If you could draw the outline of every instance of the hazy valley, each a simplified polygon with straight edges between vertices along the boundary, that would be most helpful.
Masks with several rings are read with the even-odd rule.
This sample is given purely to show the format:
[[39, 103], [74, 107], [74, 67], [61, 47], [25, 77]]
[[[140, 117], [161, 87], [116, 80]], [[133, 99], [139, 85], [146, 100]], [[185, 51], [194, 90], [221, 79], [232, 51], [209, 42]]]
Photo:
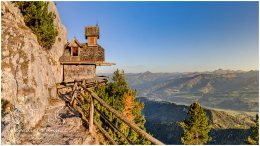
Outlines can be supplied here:
[[[179, 124], [186, 116], [187, 118], [188, 105], [195, 101], [199, 101], [206, 111], [213, 126], [210, 135], [214, 139], [207, 144], [245, 144], [244, 141], [250, 133], [249, 129], [252, 124], [256, 113], [258, 113], [259, 107], [259, 81], [259, 71], [251, 71], [247, 72], [243, 71], [238, 71], [222, 70], [220, 69], [212, 72], [173, 73], [153, 73], [149, 72], [141, 73], [130, 73], [126, 74], [126, 78], [128, 81], [130, 87], [137, 90], [138, 100], [145, 104], [143, 112], [146, 118], [146, 122], [145, 126], [148, 132], [149, 132], [157, 138], [167, 144], [181, 144], [180, 138], [183, 132]], [[106, 75], [111, 76], [111, 74], [107, 74]]]
[[259, 82], [258, 71], [248, 71], [250, 72], [222, 70], [221, 69], [211, 72], [178, 73], [154, 73], [148, 72], [136, 74], [127, 74], [126, 77], [131, 88], [133, 89], [137, 89], [137, 96], [142, 97], [146, 97], [153, 100], [162, 101], [166, 101], [173, 102], [178, 104], [189, 105], [194, 101], [198, 101], [205, 107], [230, 110], [252, 112], [258, 112], [258, 98]]

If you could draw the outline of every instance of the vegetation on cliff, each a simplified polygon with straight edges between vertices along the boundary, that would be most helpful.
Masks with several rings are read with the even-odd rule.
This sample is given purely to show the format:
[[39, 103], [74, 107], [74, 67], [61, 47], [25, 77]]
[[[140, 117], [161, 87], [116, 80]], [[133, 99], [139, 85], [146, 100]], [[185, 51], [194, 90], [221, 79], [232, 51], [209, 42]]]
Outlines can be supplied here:
[[21, 12], [24, 17], [24, 21], [27, 26], [32, 29], [33, 32], [37, 37], [39, 44], [43, 47], [50, 49], [55, 42], [55, 39], [58, 34], [58, 32], [54, 25], [55, 14], [51, 12], [48, 12], [48, 2], [37, 1], [33, 2], [33, 1], [28, 2], [22, 1], [17, 1], [19, 2], [15, 2], [21, 11]]
[[188, 112], [189, 116], [189, 119], [185, 119], [184, 121], [180, 123], [181, 127], [183, 128], [184, 134], [181, 139], [182, 143], [185, 144], [193, 145], [194, 144], [198, 145], [199, 144], [204, 144], [211, 140], [212, 138], [207, 134], [209, 133], [211, 129], [211, 125], [209, 123], [209, 119], [202, 107], [198, 102], [194, 102], [196, 103], [191, 104]]
[[[138, 101], [135, 100], [136, 96], [136, 92], [131, 90], [129, 87], [127, 82], [123, 71], [116, 70], [114, 73], [112, 80], [114, 81], [110, 83], [106, 86], [102, 86], [98, 88], [96, 92], [98, 93], [99, 97], [100, 97], [107, 103], [115, 109], [120, 112], [126, 117], [130, 120], [136, 123], [140, 128], [145, 130], [145, 129], [144, 125], [146, 121], [144, 116], [143, 116], [141, 112], [144, 107], [144, 104], [142, 104]], [[127, 138], [136, 144], [150, 144], [150, 142], [145, 139], [141, 136], [136, 133], [135, 131], [118, 119], [111, 113], [97, 103], [95, 103], [98, 109], [104, 113], [109, 119], [115, 125], [125, 134]], [[104, 119], [97, 114], [96, 113], [95, 118], [103, 128], [107, 130], [119, 144], [127, 144], [125, 140], [116, 133], [114, 131], [108, 124]]]

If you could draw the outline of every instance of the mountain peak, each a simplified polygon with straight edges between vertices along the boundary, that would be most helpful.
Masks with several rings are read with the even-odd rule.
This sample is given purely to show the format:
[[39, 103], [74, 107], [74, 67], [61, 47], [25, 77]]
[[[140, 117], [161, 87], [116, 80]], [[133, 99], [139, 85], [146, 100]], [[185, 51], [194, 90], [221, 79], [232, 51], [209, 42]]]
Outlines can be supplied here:
[[151, 72], [149, 71], [147, 71], [142, 74], [151, 74]]
[[222, 74], [231, 73], [233, 71], [229, 70], [225, 70], [220, 68], [221, 69], [218, 69], [212, 72], [218, 74]]

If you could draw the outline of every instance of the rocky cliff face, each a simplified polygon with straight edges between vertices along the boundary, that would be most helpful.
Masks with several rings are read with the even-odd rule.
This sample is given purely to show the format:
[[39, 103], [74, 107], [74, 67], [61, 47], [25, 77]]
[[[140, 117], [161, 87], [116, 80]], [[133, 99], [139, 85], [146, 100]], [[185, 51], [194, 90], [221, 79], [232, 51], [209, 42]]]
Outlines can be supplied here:
[[55, 26], [57, 27], [59, 34], [56, 38], [56, 42], [50, 50], [47, 50], [39, 45], [36, 35], [32, 33], [31, 29], [26, 26], [24, 22], [23, 17], [18, 8], [12, 2], [1, 2], [1, 20], [2, 24], [1, 37], [2, 58], [1, 62], [2, 76], [1, 75], [2, 83], [1, 89], [2, 93], [2, 99], [8, 103], [8, 107], [2, 110], [2, 123], [1, 121], [2, 141], [3, 144], [15, 144], [19, 143], [19, 129], [29, 129], [35, 127], [37, 123], [41, 120], [45, 113], [45, 109], [49, 106], [51, 98], [56, 98], [56, 90], [55, 83], [62, 81], [62, 67], [59, 62], [59, 57], [62, 55], [64, 46], [67, 41], [66, 38], [67, 33], [65, 28], [62, 24], [55, 6], [53, 2], [49, 2], [49, 11], [56, 13]]

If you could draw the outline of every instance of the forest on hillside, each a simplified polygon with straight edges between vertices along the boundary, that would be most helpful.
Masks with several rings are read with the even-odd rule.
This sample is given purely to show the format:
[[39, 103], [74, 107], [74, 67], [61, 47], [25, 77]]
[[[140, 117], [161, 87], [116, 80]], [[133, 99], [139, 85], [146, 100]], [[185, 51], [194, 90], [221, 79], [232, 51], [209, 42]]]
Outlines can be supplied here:
[[[144, 98], [138, 98], [141, 102], [145, 104], [145, 109], [144, 107], [143, 113], [146, 118], [145, 126], [148, 132], [149, 132], [154, 136], [163, 142], [167, 144], [182, 144], [181, 139], [182, 134], [183, 136], [183, 130], [179, 124], [187, 117], [187, 112], [190, 107], [183, 105], [177, 105], [173, 103], [159, 101], [155, 101]], [[228, 113], [222, 111], [218, 111], [207, 109], [204, 110], [212, 123], [213, 127], [209, 134], [212, 138], [212, 141], [210, 141], [206, 144], [246, 144], [245, 141], [251, 133], [249, 128], [253, 125], [255, 117], [243, 114], [237, 115], [232, 115]]]

